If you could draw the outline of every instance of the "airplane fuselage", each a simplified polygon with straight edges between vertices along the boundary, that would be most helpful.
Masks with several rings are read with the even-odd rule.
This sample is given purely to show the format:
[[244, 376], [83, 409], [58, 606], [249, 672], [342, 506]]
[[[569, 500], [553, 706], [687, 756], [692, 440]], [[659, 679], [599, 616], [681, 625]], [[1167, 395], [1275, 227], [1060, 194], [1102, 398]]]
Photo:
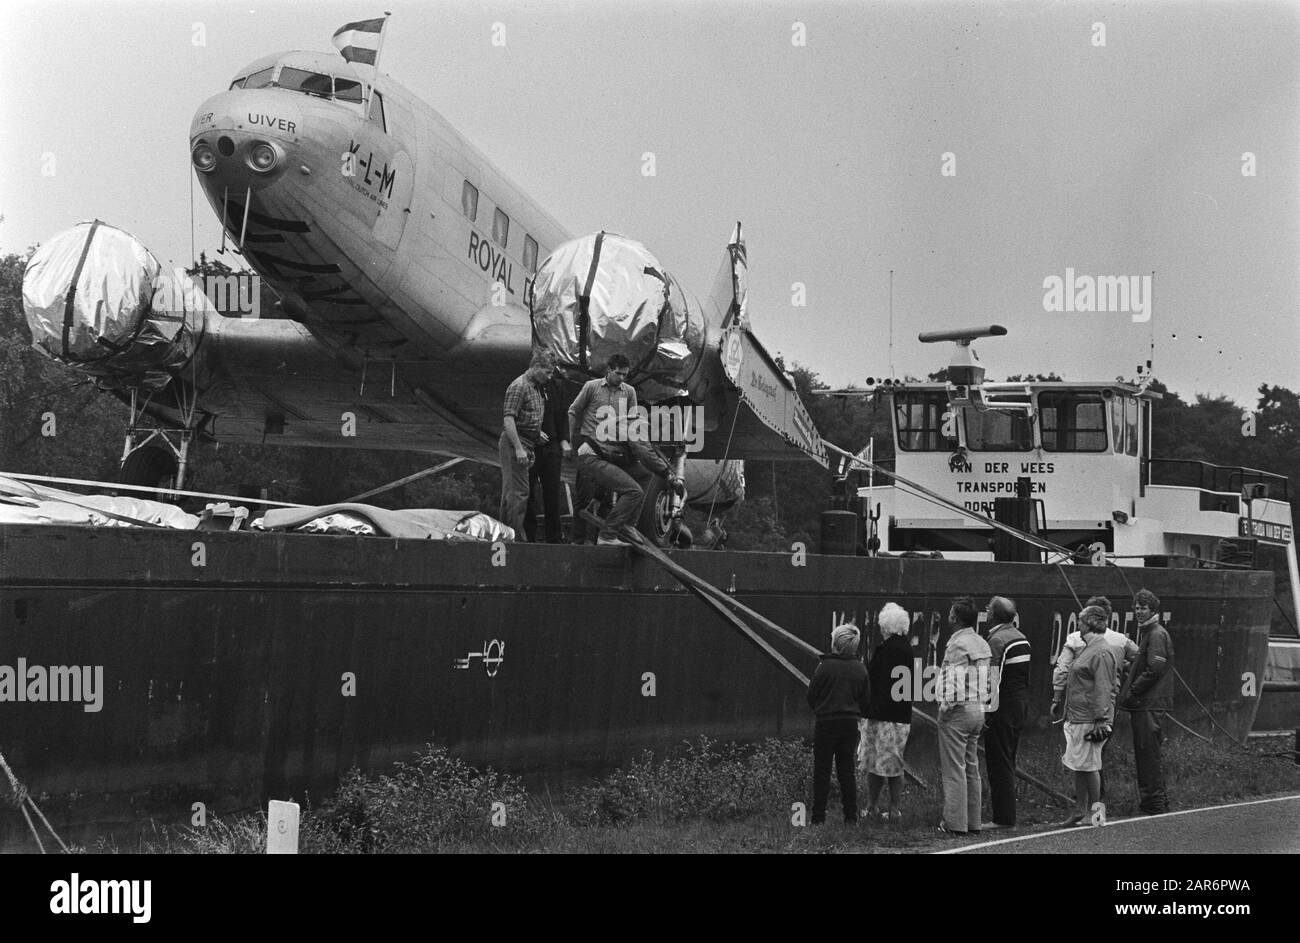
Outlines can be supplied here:
[[[242, 70], [233, 85], [263, 83], [261, 88], [234, 87], [205, 101], [191, 122], [191, 148], [211, 161], [194, 160], [206, 197], [251, 266], [277, 292], [287, 313], [334, 353], [340, 369], [338, 396], [279, 404], [287, 441], [329, 442], [339, 421], [328, 403], [363, 395], [361, 376], [368, 376], [369, 398], [385, 393], [361, 418], [394, 428], [365, 429], [355, 446], [395, 447], [393, 442], [491, 458], [504, 387], [523, 370], [532, 344], [525, 291], [538, 262], [569, 235], [434, 110], [386, 77], [378, 82], [368, 112], [351, 66], [335, 55], [298, 52], [267, 57]], [[242, 423], [226, 402], [226, 436], [263, 435], [255, 414]], [[266, 325], [221, 325], [213, 341], [264, 330]], [[295, 85], [330, 91], [330, 97], [289, 87]], [[348, 82], [349, 101], [336, 94]]]

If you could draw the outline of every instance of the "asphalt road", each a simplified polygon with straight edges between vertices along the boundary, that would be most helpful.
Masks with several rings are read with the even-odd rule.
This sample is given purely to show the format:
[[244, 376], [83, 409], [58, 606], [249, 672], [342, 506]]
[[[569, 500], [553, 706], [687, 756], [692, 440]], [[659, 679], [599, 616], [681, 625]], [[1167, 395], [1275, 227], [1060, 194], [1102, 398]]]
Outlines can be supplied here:
[[1300, 854], [1300, 795], [1295, 795], [1113, 821], [1102, 827], [1088, 827], [1032, 833], [948, 849], [942, 854], [1194, 854], [1215, 853], [1266, 854]]

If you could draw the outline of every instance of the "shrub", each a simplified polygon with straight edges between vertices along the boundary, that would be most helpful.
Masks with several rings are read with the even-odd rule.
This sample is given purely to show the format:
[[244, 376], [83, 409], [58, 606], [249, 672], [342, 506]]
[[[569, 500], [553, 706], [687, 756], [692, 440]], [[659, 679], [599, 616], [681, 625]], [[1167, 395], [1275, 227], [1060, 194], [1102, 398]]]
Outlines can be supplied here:
[[789, 807], [789, 802], [802, 798], [806, 791], [809, 766], [807, 746], [801, 741], [770, 739], [758, 745], [721, 744], [702, 736], [698, 741], [687, 743], [659, 762], [647, 751], [627, 769], [616, 771], [592, 785], [574, 791], [570, 807], [572, 820], [583, 825], [621, 824], [648, 820], [657, 824], [694, 819], [716, 822], [736, 820]]
[[343, 777], [334, 796], [303, 814], [303, 851], [334, 853], [419, 852], [446, 850], [452, 846], [477, 842], [503, 847], [518, 847], [535, 843], [552, 824], [549, 816], [530, 800], [519, 779], [489, 770], [481, 771], [448, 754], [447, 748], [431, 744], [413, 762], [398, 764], [394, 772], [370, 779], [354, 769]]

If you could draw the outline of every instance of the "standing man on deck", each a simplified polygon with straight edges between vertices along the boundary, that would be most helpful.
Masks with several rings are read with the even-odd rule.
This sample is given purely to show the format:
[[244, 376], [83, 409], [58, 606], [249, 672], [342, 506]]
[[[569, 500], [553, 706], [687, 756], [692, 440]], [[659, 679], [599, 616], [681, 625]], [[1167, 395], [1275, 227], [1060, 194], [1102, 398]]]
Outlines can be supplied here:
[[1119, 706], [1130, 713], [1136, 771], [1140, 797], [1140, 811], [1147, 815], [1161, 814], [1169, 811], [1161, 758], [1161, 748], [1165, 737], [1160, 725], [1163, 714], [1172, 708], [1172, 677], [1173, 647], [1168, 631], [1161, 623], [1158, 612], [1160, 600], [1145, 587], [1136, 593], [1134, 599], [1134, 616], [1139, 625], [1138, 653], [1128, 680], [1120, 695]]
[[1015, 770], [1020, 734], [1026, 718], [1029, 694], [1030, 645], [1015, 624], [1016, 608], [1013, 600], [995, 595], [986, 609], [994, 626], [987, 639], [991, 655], [991, 683], [997, 691], [994, 707], [985, 717], [985, 743], [993, 823], [985, 823], [985, 828], [1014, 828], [1016, 824]]
[[534, 450], [534, 460], [529, 471], [529, 487], [524, 529], [529, 542], [537, 542], [537, 518], [534, 495], [540, 493], [545, 519], [544, 542], [555, 544], [561, 541], [561, 497], [563, 489], [561, 474], [562, 461], [570, 456], [571, 450], [568, 434], [567, 412], [563, 403], [563, 390], [558, 379], [553, 375], [540, 388], [545, 403], [542, 423], [537, 446]]
[[606, 488], [616, 496], [615, 505], [606, 517], [597, 541], [598, 545], [627, 546], [618, 536], [619, 529], [626, 524], [635, 526], [644, 497], [644, 484], [652, 473], [667, 478], [670, 484], [676, 481], [668, 465], [649, 444], [644, 422], [638, 420], [636, 390], [625, 382], [631, 366], [623, 354], [615, 354], [608, 360], [605, 378], [587, 381], [573, 402], [568, 413], [571, 441], [576, 447], [579, 474], [593, 486]]
[[554, 359], [548, 351], [538, 350], [533, 353], [528, 370], [509, 384], [505, 394], [503, 408], [503, 431], [499, 440], [499, 454], [502, 477], [502, 484], [499, 519], [515, 530], [516, 539], [522, 540], [524, 536], [524, 519], [529, 493], [529, 471], [533, 461], [533, 448], [539, 443], [545, 403], [541, 389], [554, 372]]

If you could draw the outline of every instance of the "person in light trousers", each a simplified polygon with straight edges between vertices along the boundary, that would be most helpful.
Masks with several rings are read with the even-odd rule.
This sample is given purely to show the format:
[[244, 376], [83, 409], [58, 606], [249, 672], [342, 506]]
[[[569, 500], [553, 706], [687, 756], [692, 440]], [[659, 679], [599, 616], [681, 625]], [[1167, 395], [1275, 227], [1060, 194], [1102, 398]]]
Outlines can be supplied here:
[[944, 652], [937, 693], [940, 700], [938, 716], [938, 744], [944, 792], [943, 819], [937, 830], [945, 836], [978, 833], [981, 828], [982, 785], [978, 757], [979, 738], [985, 723], [985, 703], [989, 694], [990, 647], [976, 632], [977, 609], [971, 597], [961, 597], [953, 601], [949, 614], [951, 633]]

